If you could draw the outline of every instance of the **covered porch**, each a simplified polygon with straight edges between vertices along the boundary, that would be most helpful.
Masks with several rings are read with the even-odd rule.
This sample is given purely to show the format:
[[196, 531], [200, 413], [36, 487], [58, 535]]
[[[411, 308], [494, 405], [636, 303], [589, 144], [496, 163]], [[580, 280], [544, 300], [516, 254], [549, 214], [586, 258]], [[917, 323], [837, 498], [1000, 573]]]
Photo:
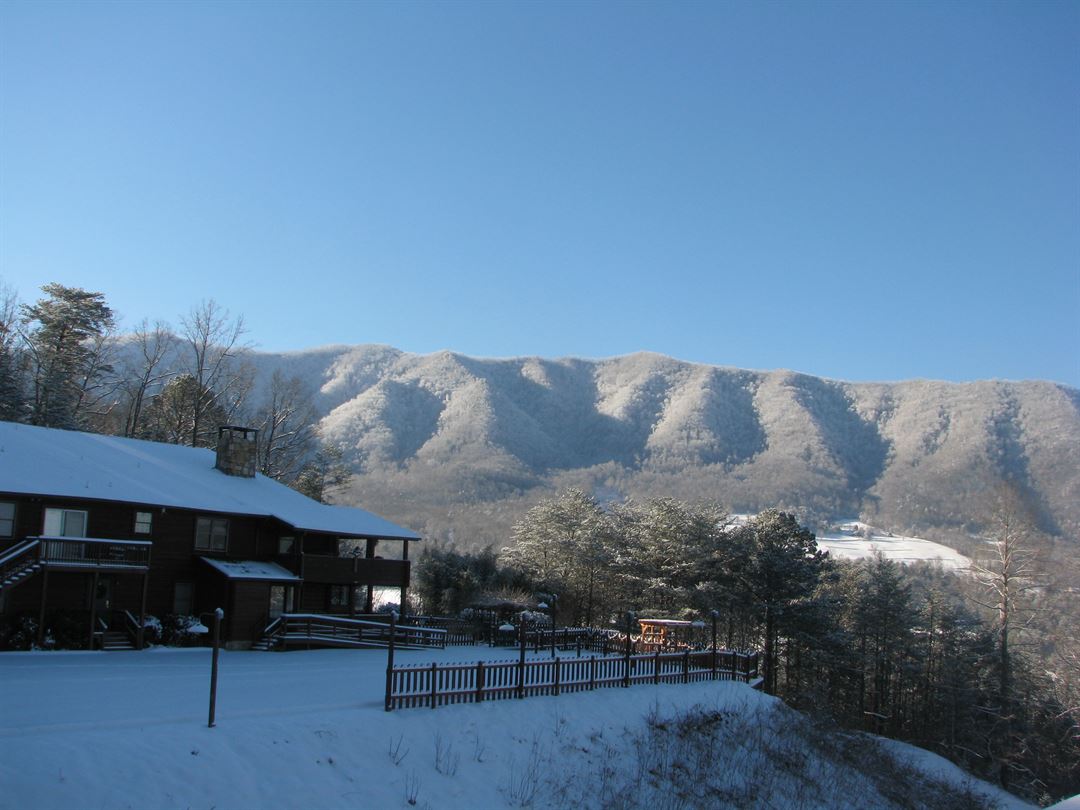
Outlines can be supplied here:
[[[127, 637], [135, 648], [142, 649], [152, 545], [151, 541], [140, 541], [43, 535], [26, 539], [3, 557], [4, 581], [13, 585], [26, 582], [21, 589], [37, 587], [37, 646], [45, 647], [48, 614], [51, 609], [87, 610], [87, 645], [89, 649], [104, 648], [107, 635]], [[84, 589], [61, 588], [50, 594], [50, 580], [83, 579]], [[72, 602], [72, 592], [86, 594]], [[65, 604], [57, 601], [62, 596]]]

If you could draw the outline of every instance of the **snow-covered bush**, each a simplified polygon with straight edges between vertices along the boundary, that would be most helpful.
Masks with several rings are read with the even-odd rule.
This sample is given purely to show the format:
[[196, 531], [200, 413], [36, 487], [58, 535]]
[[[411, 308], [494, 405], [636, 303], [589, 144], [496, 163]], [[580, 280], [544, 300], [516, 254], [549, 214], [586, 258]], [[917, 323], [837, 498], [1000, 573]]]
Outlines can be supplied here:
[[160, 623], [161, 628], [160, 635], [161, 643], [170, 646], [191, 646], [199, 642], [206, 635], [206, 629], [197, 616], [178, 614], [171, 614], [165, 616]]
[[144, 635], [144, 644], [159, 644], [162, 642], [163, 630], [162, 622], [156, 616], [148, 614], [145, 618], [143, 623]]
[[0, 650], [29, 650], [33, 648], [37, 635], [38, 625], [36, 620], [29, 614], [8, 617], [0, 621]]

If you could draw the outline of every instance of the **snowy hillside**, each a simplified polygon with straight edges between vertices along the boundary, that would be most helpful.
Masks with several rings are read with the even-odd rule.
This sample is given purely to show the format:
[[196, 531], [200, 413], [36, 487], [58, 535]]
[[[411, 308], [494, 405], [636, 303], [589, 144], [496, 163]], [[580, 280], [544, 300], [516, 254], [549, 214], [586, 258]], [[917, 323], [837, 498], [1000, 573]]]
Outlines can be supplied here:
[[[454, 533], [466, 545], [501, 544], [520, 504], [569, 483], [618, 497], [718, 498], [740, 512], [775, 506], [799, 510], [817, 520], [851, 513], [894, 530], [963, 534], [979, 527], [987, 491], [1006, 477], [1030, 494], [1044, 532], [1071, 537], [1080, 529], [1080, 391], [1048, 382], [945, 382], [845, 383], [786, 371], [760, 372], [694, 364], [647, 352], [602, 360], [521, 358], [479, 359], [448, 352], [417, 356], [384, 346], [339, 346], [301, 352], [253, 355], [263, 381], [276, 369], [303, 378], [315, 394], [325, 436], [344, 447], [347, 460], [360, 475], [355, 489], [344, 496], [434, 537]], [[461, 506], [491, 505], [484, 522], [463, 522]]]
[[854, 560], [869, 558], [878, 551], [888, 559], [903, 563], [921, 562], [938, 563], [944, 568], [954, 570], [963, 570], [971, 567], [971, 560], [953, 549], [923, 538], [898, 535], [881, 531], [861, 522], [853, 520], [842, 522], [831, 530], [818, 533], [816, 537], [818, 547], [829, 552], [833, 558]]
[[[206, 728], [209, 651], [156, 649], [142, 653], [6, 653], [0, 657], [0, 810], [190, 808], [227, 810], [260, 807], [389, 808], [618, 807], [628, 808], [781, 807], [824, 808], [998, 806], [1028, 806], [984, 783], [974, 782], [936, 755], [867, 736], [824, 732], [774, 699], [734, 682], [604, 689], [596, 692], [387, 713], [382, 708], [385, 654], [379, 651], [225, 652], [222, 657], [216, 729]], [[400, 663], [513, 655], [480, 647], [399, 654]]]

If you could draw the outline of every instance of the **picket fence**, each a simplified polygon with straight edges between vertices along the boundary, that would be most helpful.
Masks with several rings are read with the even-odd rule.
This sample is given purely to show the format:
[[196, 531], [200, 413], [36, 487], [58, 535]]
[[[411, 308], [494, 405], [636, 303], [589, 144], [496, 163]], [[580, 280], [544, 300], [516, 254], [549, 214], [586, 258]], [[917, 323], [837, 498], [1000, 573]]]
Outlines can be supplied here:
[[676, 683], [687, 684], [711, 680], [733, 680], [750, 683], [758, 679], [758, 653], [727, 650], [685, 651], [679, 652], [579, 658], [494, 662], [394, 667], [391, 663], [387, 671], [385, 701], [385, 711], [426, 706], [433, 708], [444, 705], [549, 695], [647, 683]]

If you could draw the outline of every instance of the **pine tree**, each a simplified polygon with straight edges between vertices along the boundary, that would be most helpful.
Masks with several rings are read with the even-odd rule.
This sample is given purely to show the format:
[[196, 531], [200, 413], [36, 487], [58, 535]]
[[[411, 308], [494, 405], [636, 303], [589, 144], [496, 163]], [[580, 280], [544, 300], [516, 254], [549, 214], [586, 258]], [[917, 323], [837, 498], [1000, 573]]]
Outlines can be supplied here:
[[103, 294], [51, 283], [41, 288], [47, 297], [40, 299], [33, 305], [22, 305], [22, 316], [24, 344], [29, 358], [32, 391], [30, 421], [34, 424], [52, 427], [73, 428], [84, 424], [92, 407], [106, 397], [101, 389], [112, 370], [108, 357], [114, 325], [113, 311], [106, 303]]
[[743, 591], [761, 613], [763, 629], [763, 673], [765, 690], [770, 694], [776, 694], [777, 682], [778, 638], [788, 624], [789, 614], [799, 600], [806, 599], [814, 593], [824, 566], [825, 555], [817, 549], [814, 534], [800, 526], [794, 516], [774, 510], [768, 510], [758, 515], [743, 528], [747, 556], [738, 575]]
[[504, 549], [501, 556], [505, 564], [516, 566], [550, 593], [558, 594], [560, 610], [569, 621], [590, 626], [609, 606], [606, 575], [612, 560], [611, 535], [611, 521], [594, 498], [577, 489], [568, 489], [557, 498], [546, 500], [529, 510], [514, 528], [514, 545]]

